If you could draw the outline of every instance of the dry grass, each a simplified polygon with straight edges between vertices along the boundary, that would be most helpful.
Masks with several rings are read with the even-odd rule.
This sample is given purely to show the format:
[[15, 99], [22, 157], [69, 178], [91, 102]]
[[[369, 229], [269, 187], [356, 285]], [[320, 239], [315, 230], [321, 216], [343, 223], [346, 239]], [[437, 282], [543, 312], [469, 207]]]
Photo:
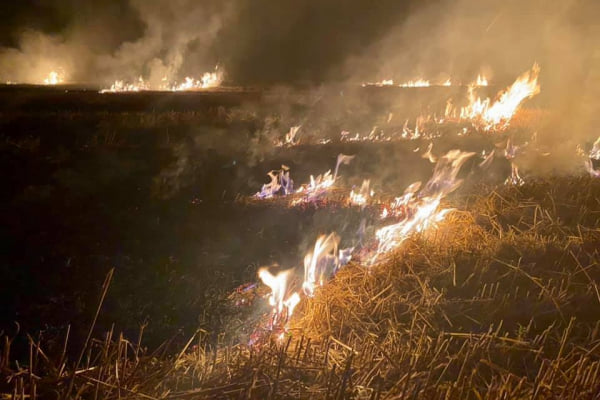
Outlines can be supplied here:
[[[93, 341], [85, 348], [83, 362], [76, 371], [60, 354], [57, 361], [44, 353], [41, 342], [31, 339], [31, 359], [28, 366], [11, 365], [8, 340], [0, 361], [6, 398], [47, 397], [178, 399], [188, 398], [395, 399], [596, 399], [600, 394], [600, 252], [600, 182], [584, 178], [557, 178], [524, 186], [499, 188], [486, 195], [464, 196], [451, 201], [458, 209], [437, 229], [410, 239], [386, 261], [369, 269], [355, 263], [344, 268], [311, 299], [301, 302], [288, 335], [282, 340], [268, 339], [254, 347], [232, 342], [230, 335], [222, 334], [215, 340], [202, 331], [194, 335], [183, 349], [169, 352], [168, 346], [148, 355], [137, 341], [133, 343], [109, 333], [103, 340]], [[66, 390], [72, 380], [73, 390]]]

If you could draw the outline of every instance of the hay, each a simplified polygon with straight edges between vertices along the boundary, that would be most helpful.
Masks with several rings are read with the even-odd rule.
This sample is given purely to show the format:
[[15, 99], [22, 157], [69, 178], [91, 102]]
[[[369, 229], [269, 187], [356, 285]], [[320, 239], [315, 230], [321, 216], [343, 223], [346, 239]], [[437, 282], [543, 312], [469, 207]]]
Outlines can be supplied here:
[[[490, 194], [455, 197], [450, 204], [458, 209], [436, 228], [410, 238], [389, 258], [369, 269], [355, 263], [345, 267], [312, 298], [301, 301], [284, 339], [268, 338], [254, 346], [234, 342], [229, 334], [218, 335], [216, 341], [206, 332], [197, 332], [180, 351], [146, 354], [140, 344], [110, 335], [90, 346], [86, 364], [74, 373], [74, 388], [70, 397], [170, 399], [202, 398], [361, 399], [405, 398], [420, 399], [508, 399], [593, 398], [600, 389], [600, 256], [597, 249], [600, 242], [600, 182], [584, 178], [561, 178], [486, 191]], [[69, 375], [69, 365], [51, 363], [37, 342], [32, 339], [32, 366], [11, 367], [7, 349], [0, 360], [6, 397], [23, 398], [52, 390], [62, 394]]]

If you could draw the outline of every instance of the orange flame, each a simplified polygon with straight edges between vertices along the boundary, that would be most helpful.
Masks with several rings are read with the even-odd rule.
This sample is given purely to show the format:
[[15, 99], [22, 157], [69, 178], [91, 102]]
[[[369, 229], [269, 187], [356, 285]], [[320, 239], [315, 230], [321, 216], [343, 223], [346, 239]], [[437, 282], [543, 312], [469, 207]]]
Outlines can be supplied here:
[[538, 83], [538, 78], [540, 67], [535, 63], [531, 70], [524, 73], [508, 88], [504, 91], [500, 92], [496, 101], [492, 103], [488, 97], [484, 101], [480, 97], [475, 98], [474, 91], [474, 86], [470, 86], [469, 91], [469, 104], [461, 109], [460, 118], [472, 120], [485, 130], [506, 128], [513, 117], [521, 103], [526, 99], [534, 96], [540, 92], [540, 86]]
[[296, 305], [299, 303], [300, 299], [299, 294], [295, 292], [286, 297], [288, 290], [288, 280], [292, 270], [281, 271], [276, 275], [271, 274], [267, 268], [259, 268], [258, 275], [262, 282], [271, 289], [271, 293], [268, 298], [269, 304], [273, 307], [272, 310], [273, 317], [271, 327], [281, 323], [285, 324], [291, 316]]
[[327, 236], [321, 235], [316, 242], [313, 251], [308, 253], [304, 259], [304, 270], [305, 272], [303, 285], [302, 285], [304, 292], [307, 296], [312, 297], [317, 286], [323, 285], [328, 268], [337, 268], [339, 261], [337, 255], [337, 250], [340, 239], [337, 234], [333, 233]]
[[60, 73], [52, 70], [44, 80], [44, 84], [49, 85], [54, 85], [61, 84], [64, 82], [64, 78], [63, 74]]
[[[378, 248], [370, 261], [371, 265], [381, 256], [396, 248], [413, 234], [420, 232], [441, 221], [452, 209], [439, 209], [441, 200], [449, 193], [455, 190], [462, 182], [456, 178], [461, 167], [474, 153], [462, 152], [458, 150], [453, 150], [441, 157], [437, 164], [432, 177], [425, 187], [419, 192], [419, 196], [414, 195], [420, 185], [416, 183], [409, 186], [402, 197], [396, 199], [394, 203], [402, 203], [396, 207], [402, 206], [408, 211], [403, 220], [397, 223], [383, 227], [376, 231], [376, 237], [378, 241]], [[383, 218], [387, 217], [389, 211], [384, 207]]]

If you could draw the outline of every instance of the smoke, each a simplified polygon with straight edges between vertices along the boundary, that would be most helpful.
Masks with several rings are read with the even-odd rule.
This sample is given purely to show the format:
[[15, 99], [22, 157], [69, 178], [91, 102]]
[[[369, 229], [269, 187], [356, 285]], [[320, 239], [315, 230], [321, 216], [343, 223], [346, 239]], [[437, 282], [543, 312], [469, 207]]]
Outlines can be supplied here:
[[[104, 85], [117, 79], [133, 81], [141, 76], [152, 85], [158, 85], [164, 80], [171, 82], [187, 76], [201, 76], [203, 72], [213, 69], [219, 58], [212, 46], [224, 20], [230, 12], [232, 1], [205, 0], [201, 2], [190, 0], [149, 1], [132, 0], [107, 13], [107, 5], [101, 3], [86, 10], [71, 10], [72, 15], [68, 23], [58, 32], [50, 34], [26, 28], [20, 36], [16, 47], [6, 47], [0, 50], [0, 80], [29, 83], [42, 83], [51, 71], [56, 71], [65, 78], [65, 82]], [[119, 21], [114, 18], [122, 8], [124, 12]]]
[[[83, 6], [76, 2], [57, 2], [57, 12], [65, 22], [51, 34], [18, 25], [18, 44], [0, 50], [0, 81], [40, 83], [54, 70], [62, 74], [67, 82], [91, 83], [104, 86], [118, 80], [135, 81], [140, 75], [152, 86], [190, 76], [197, 77], [218, 63], [225, 69], [229, 81], [238, 84], [358, 83], [386, 79], [400, 82], [420, 78], [436, 81], [452, 80], [467, 83], [483, 72], [497, 89], [503, 88], [536, 62], [540, 65], [541, 94], [527, 104], [551, 110], [550, 120], [537, 133], [537, 143], [553, 156], [530, 162], [533, 169], [546, 165], [550, 169], [580, 163], [572, 155], [577, 144], [590, 145], [597, 136], [600, 83], [600, 56], [597, 47], [599, 2], [594, 0], [510, 0], [502, 2], [474, 0], [391, 1], [301, 0], [286, 3], [267, 0], [96, 0]], [[318, 107], [308, 103], [306, 117], [265, 129], [267, 136], [284, 132], [294, 125], [302, 125], [301, 134], [338, 135], [341, 129], [355, 130], [346, 120], [369, 112], [362, 98], [353, 101], [350, 96], [330, 96], [318, 101]], [[284, 99], [279, 107], [284, 118], [293, 101]], [[396, 109], [415, 103], [410, 100], [396, 105]], [[335, 88], [326, 93], [339, 93]]]

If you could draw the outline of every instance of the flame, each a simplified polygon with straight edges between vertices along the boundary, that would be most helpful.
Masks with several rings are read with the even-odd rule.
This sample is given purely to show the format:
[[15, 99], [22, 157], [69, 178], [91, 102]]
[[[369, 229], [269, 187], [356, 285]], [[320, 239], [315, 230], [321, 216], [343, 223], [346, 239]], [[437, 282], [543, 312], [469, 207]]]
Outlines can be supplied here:
[[259, 268], [258, 275], [262, 282], [271, 289], [271, 293], [268, 298], [269, 305], [272, 305], [272, 318], [269, 329], [271, 329], [276, 326], [286, 323], [291, 316], [296, 305], [299, 303], [300, 299], [299, 294], [295, 292], [286, 297], [288, 290], [288, 280], [293, 270], [280, 271], [277, 275], [273, 275], [268, 269], [269, 268]]
[[136, 82], [127, 82], [123, 80], [117, 80], [112, 84], [110, 88], [102, 89], [100, 93], [134, 92], [154, 90], [157, 91], [182, 91], [206, 89], [220, 86], [224, 77], [222, 71], [216, 66], [214, 72], [206, 72], [198, 79], [190, 77], [185, 77], [182, 83], [169, 83], [167, 77], [163, 78], [162, 83], [158, 86], [153, 86], [148, 83], [140, 76]]
[[349, 199], [351, 204], [356, 205], [363, 207], [367, 204], [369, 200], [374, 194], [373, 190], [369, 190], [370, 180], [363, 180], [361, 187], [359, 191], [355, 193], [354, 190], [351, 191]]
[[525, 182], [520, 176], [518, 167], [512, 160], [511, 163], [511, 176], [506, 179], [505, 184], [508, 185], [520, 186], [524, 184]]
[[296, 141], [296, 136], [301, 127], [302, 126], [292, 126], [289, 131], [285, 136], [285, 141], [283, 141], [279, 140], [275, 142], [275, 145], [279, 147], [284, 146], [294, 146], [298, 144], [298, 141]]
[[598, 137], [598, 139], [594, 142], [591, 152], [590, 150], [589, 158], [597, 160], [600, 160], [600, 137]]
[[416, 80], [411, 80], [407, 82], [403, 83], [398, 86], [402, 87], [429, 87], [431, 83], [427, 80], [422, 79], [418, 79]]
[[221, 74], [217, 71], [213, 72], [205, 72], [199, 80], [189, 77], [185, 78], [183, 83], [171, 87], [170, 91], [182, 91], [198, 89], [204, 89], [216, 87], [220, 86], [223, 78]]
[[591, 177], [598, 178], [600, 177], [600, 170], [594, 168], [593, 161], [591, 160], [600, 160], [600, 136], [593, 144], [593, 146], [589, 153], [589, 158], [585, 162], [585, 167]]
[[269, 171], [267, 175], [270, 177], [271, 181], [268, 183], [263, 185], [260, 192], [255, 193], [255, 197], [262, 199], [271, 198], [281, 192], [283, 196], [293, 193], [293, 181], [290, 177], [289, 167], [282, 165], [281, 169]]
[[44, 80], [44, 84], [49, 85], [53, 85], [62, 84], [64, 81], [64, 76], [60, 73], [52, 70]]
[[383, 79], [385, 80], [374, 82], [368, 82], [362, 83], [363, 88], [364, 87], [369, 86], [380, 86], [378, 87], [387, 86], [392, 86], [394, 85], [394, 81], [391, 79]]
[[478, 74], [477, 78], [474, 84], [476, 86], [488, 86], [488, 81], [484, 75]]
[[540, 67], [535, 63], [531, 70], [524, 73], [508, 88], [498, 94], [496, 101], [492, 103], [488, 97], [484, 100], [475, 97], [473, 84], [469, 88], [469, 104], [461, 109], [460, 118], [474, 121], [479, 126], [485, 130], [506, 128], [520, 105], [526, 99], [532, 97], [540, 92], [540, 86], [538, 83], [538, 78]]
[[310, 182], [301, 186], [296, 192], [303, 195], [303, 197], [292, 201], [291, 205], [295, 205], [315, 200], [323, 196], [334, 184], [337, 178], [339, 166], [343, 164], [347, 165], [354, 159], [355, 155], [350, 155], [338, 154], [334, 175], [332, 175], [330, 170], [323, 174], [319, 175], [315, 178], [312, 174], [310, 177]]
[[[462, 182], [456, 178], [461, 167], [474, 153], [462, 152], [458, 150], [452, 150], [439, 159], [434, 170], [433, 176], [417, 196], [416, 193], [421, 183], [415, 183], [408, 187], [404, 195], [394, 201], [395, 207], [389, 207], [393, 210], [402, 209], [403, 218], [400, 222], [380, 228], [376, 232], [376, 238], [378, 242], [378, 247], [369, 264], [372, 264], [383, 255], [396, 248], [414, 233], [420, 232], [441, 221], [452, 209], [440, 209], [441, 200], [449, 193], [455, 190]], [[383, 218], [387, 217], [389, 213], [388, 209], [384, 207]]]
[[319, 236], [314, 246], [313, 251], [308, 253], [304, 259], [304, 281], [302, 287], [304, 292], [307, 296], [312, 297], [317, 286], [323, 285], [325, 279], [328, 271], [334, 272], [339, 266], [339, 259], [337, 254], [337, 250], [340, 239], [337, 234], [332, 233], [327, 236], [323, 235]]
[[600, 170], [595, 169], [593, 165], [593, 163], [591, 159], [587, 159], [586, 161], [585, 159], [585, 167], [591, 177], [596, 178], [600, 178]]
[[446, 81], [442, 83], [442, 86], [452, 86], [452, 84], [451, 79], [447, 79]]

